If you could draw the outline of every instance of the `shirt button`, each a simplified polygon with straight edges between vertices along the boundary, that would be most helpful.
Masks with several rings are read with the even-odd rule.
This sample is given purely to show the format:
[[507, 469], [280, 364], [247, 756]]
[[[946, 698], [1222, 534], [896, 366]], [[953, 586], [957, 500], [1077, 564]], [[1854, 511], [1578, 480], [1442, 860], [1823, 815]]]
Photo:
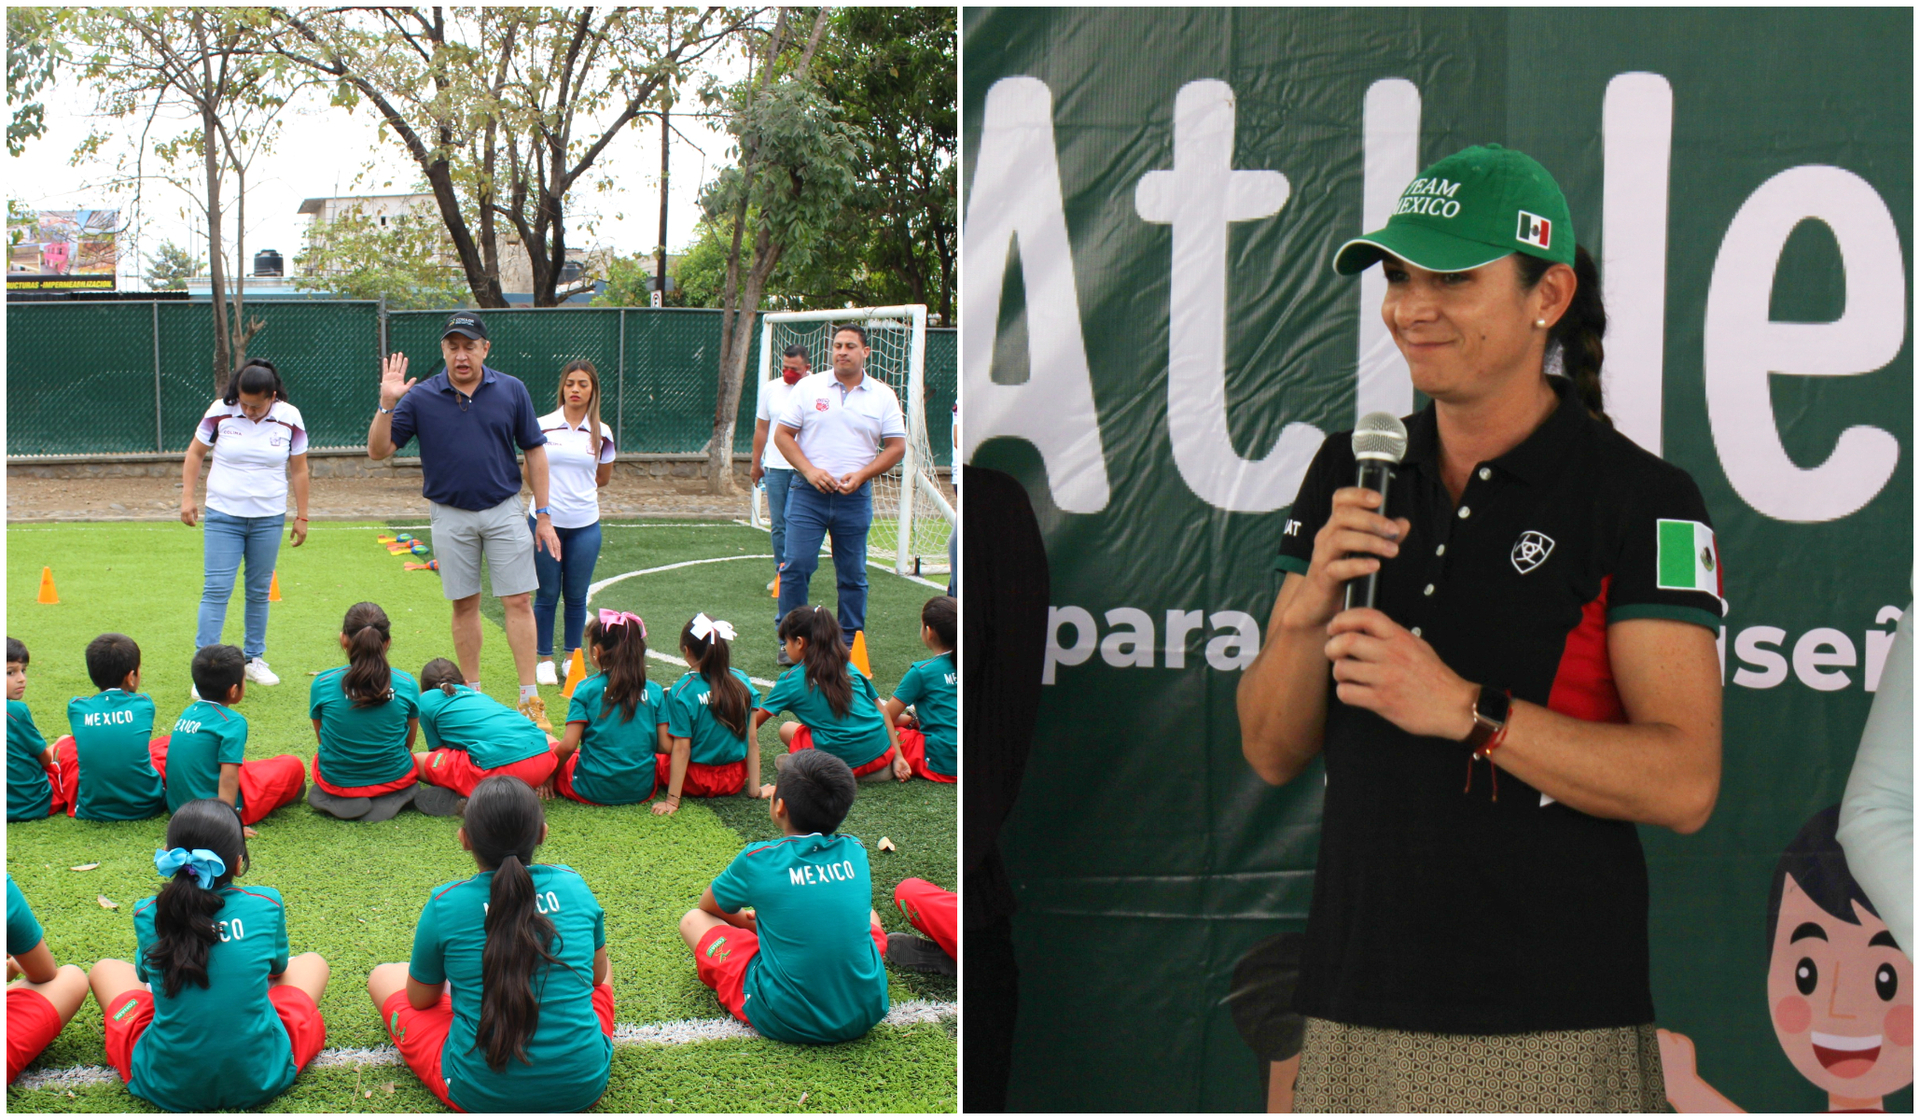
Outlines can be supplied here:
[[1435, 556], [1444, 556], [1446, 549], [1446, 544], [1440, 544], [1436, 549]]
[[1423, 589], [1423, 595], [1430, 596], [1435, 592], [1435, 585], [1430, 583]]
[[1416, 637], [1422, 637], [1422, 628], [1417, 626], [1416, 626], [1411, 629], [1410, 633]]
[[1483, 481], [1491, 479], [1491, 472], [1489, 468], [1483, 467], [1478, 470], [1478, 477]]
[[1461, 519], [1467, 519], [1470, 515], [1470, 511], [1469, 507], [1462, 505], [1457, 512], [1457, 516]]

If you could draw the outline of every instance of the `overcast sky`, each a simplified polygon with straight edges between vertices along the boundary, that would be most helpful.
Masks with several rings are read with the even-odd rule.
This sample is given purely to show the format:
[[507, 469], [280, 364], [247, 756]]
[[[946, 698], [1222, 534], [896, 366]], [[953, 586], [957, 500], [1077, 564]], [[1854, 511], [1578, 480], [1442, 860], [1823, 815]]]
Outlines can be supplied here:
[[[245, 250], [249, 275], [254, 252], [276, 248], [291, 266], [310, 218], [297, 212], [303, 199], [336, 195], [407, 193], [419, 178], [417, 165], [398, 142], [377, 140], [377, 114], [364, 104], [355, 112], [329, 107], [323, 94], [305, 94], [290, 106], [274, 150], [256, 159], [248, 178]], [[134, 218], [135, 188], [112, 186], [118, 152], [134, 149], [144, 117], [118, 121], [94, 114], [94, 92], [63, 72], [60, 83], [41, 92], [48, 132], [8, 162], [7, 196], [35, 210], [121, 208], [123, 222]], [[656, 118], [629, 122], [569, 195], [568, 243], [589, 248], [609, 247], [621, 256], [652, 251], [658, 240], [660, 129]], [[158, 179], [148, 179], [141, 192], [138, 227], [120, 244], [120, 288], [144, 289], [145, 260], [167, 239], [205, 258], [206, 224], [197, 204], [181, 190]], [[693, 242], [699, 188], [727, 161], [728, 137], [691, 115], [675, 115], [670, 171], [668, 245], [677, 254]], [[75, 148], [96, 128], [117, 138], [86, 163], [71, 165]], [[194, 126], [193, 118], [179, 111], [156, 123], [147, 141], [150, 145]], [[743, 66], [730, 50], [726, 59], [707, 63], [730, 81]], [[593, 173], [605, 174], [620, 186], [604, 192], [592, 190]], [[233, 251], [234, 209], [225, 218], [228, 261]], [[689, 96], [680, 103], [694, 109], [699, 101]]]

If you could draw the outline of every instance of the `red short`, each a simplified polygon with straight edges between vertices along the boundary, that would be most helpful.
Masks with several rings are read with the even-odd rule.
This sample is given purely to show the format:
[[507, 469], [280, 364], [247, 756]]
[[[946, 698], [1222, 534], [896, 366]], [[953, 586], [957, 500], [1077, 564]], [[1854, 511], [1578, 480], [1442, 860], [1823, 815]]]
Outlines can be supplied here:
[[[52, 796], [54, 812], [64, 811], [70, 817], [74, 816], [77, 808], [79, 773], [77, 746], [72, 734], [59, 737], [54, 743], [55, 765], [48, 768], [49, 778], [55, 782]], [[152, 737], [149, 745], [150, 761], [164, 781], [167, 748], [171, 735]]]
[[913, 774], [919, 777], [937, 782], [948, 783], [957, 783], [957, 775], [942, 774], [928, 768], [925, 757], [925, 740], [923, 732], [913, 729], [902, 729], [897, 732], [899, 737], [901, 754], [911, 766]]
[[7, 989], [6, 1013], [7, 1081], [10, 1085], [20, 1074], [60, 1033], [64, 1025], [54, 1004], [38, 991], [17, 987]]
[[[724, 924], [710, 928], [700, 939], [694, 950], [698, 978], [703, 984], [714, 990], [721, 1004], [739, 1021], [751, 1024], [744, 1012], [744, 979], [750, 962], [759, 949], [757, 932]], [[886, 935], [879, 925], [870, 925], [870, 933], [884, 958], [886, 950]]]
[[[714, 765], [689, 761], [683, 779], [681, 795], [685, 797], [712, 797], [732, 795], [741, 792], [746, 782], [746, 761], [742, 759], [731, 763]], [[656, 753], [657, 790], [664, 791], [671, 787], [671, 756], [666, 753]]]
[[[270, 759], [242, 762], [240, 766], [239, 784], [242, 823], [250, 826], [265, 818], [270, 812], [293, 801], [301, 793], [304, 780], [304, 763], [294, 755], [279, 755]], [[150, 754], [164, 782], [166, 778], [167, 753], [171, 736], [155, 737], [150, 746]]]
[[418, 766], [404, 776], [388, 782], [374, 785], [351, 787], [337, 786], [327, 781], [321, 774], [318, 753], [312, 760], [312, 773], [315, 784], [324, 791], [339, 797], [373, 797], [402, 790], [415, 784], [418, 779]]
[[[153, 995], [143, 988], [135, 988], [111, 1000], [105, 1016], [105, 1050], [110, 1063], [124, 1082], [130, 1080], [132, 1059], [137, 1042], [155, 1014]], [[289, 1034], [296, 1069], [303, 1069], [325, 1047], [326, 1029], [324, 1019], [311, 997], [290, 983], [269, 986], [268, 997]]]
[[957, 958], [957, 895], [918, 878], [909, 878], [901, 882], [894, 893], [895, 904], [909, 923], [932, 938], [950, 958]]
[[[894, 749], [890, 748], [880, 756], [859, 767], [853, 768], [853, 775], [857, 778], [880, 770], [891, 764]], [[796, 732], [789, 746], [790, 751], [814, 749], [813, 737], [810, 728], [804, 725], [798, 725]]]
[[[453, 1024], [451, 994], [443, 994], [436, 1006], [424, 1010], [412, 1008], [403, 989], [390, 996], [381, 1009], [383, 1025], [406, 1064], [441, 1102], [456, 1111], [463, 1111], [450, 1100], [441, 1069], [442, 1053]], [[611, 1037], [614, 1032], [614, 996], [611, 984], [600, 984], [593, 988], [591, 997], [593, 1008], [605, 1034]]]
[[474, 765], [468, 751], [444, 748], [429, 752], [427, 759], [419, 768], [422, 779], [431, 784], [451, 789], [463, 796], [471, 796], [473, 789], [485, 778], [500, 775], [518, 777], [531, 787], [537, 788], [553, 774], [558, 763], [555, 752], [550, 747], [546, 751], [501, 767], [486, 770]]

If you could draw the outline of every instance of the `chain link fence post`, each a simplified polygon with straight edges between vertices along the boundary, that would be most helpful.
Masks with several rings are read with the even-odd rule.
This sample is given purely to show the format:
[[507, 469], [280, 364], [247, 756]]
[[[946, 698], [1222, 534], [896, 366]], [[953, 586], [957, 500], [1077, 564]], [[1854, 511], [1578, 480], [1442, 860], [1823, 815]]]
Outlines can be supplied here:
[[154, 395], [156, 430], [156, 452], [164, 452], [164, 432], [162, 414], [161, 362], [159, 328], [159, 301], [150, 301], [154, 380]]
[[625, 352], [627, 308], [623, 305], [619, 310], [618, 328], [619, 340], [618, 346], [616, 400], [616, 435], [615, 444], [617, 448], [625, 448], [624, 423], [624, 391], [626, 380]]

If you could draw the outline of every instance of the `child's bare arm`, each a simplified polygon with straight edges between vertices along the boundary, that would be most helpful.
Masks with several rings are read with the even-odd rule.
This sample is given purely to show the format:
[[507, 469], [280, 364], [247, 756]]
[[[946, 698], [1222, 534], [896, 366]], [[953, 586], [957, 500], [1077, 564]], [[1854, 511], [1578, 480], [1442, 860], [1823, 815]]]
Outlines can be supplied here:
[[908, 706], [896, 697], [891, 696], [882, 701], [881, 708], [889, 720], [897, 725]]
[[609, 982], [611, 970], [608, 949], [603, 945], [596, 951], [593, 964], [593, 984], [598, 986]]
[[562, 763], [579, 748], [588, 724], [584, 721], [574, 721], [566, 724], [562, 740], [555, 750], [558, 758]]
[[44, 938], [30, 950], [16, 955], [9, 959], [15, 963], [27, 980], [39, 984], [49, 983], [58, 975], [58, 966]]
[[419, 722], [417, 717], [409, 720], [407, 735], [405, 743], [406, 749], [411, 752], [416, 741], [419, 728]]
[[700, 909], [717, 917], [737, 928], [743, 928], [757, 931], [754, 913], [749, 907], [733, 914], [721, 909], [714, 896], [710, 885], [704, 892], [699, 904]]
[[220, 767], [220, 775], [216, 797], [231, 807], [236, 806], [237, 800], [240, 765], [233, 763], [223, 763]]
[[748, 752], [746, 762], [746, 771], [747, 781], [745, 789], [748, 796], [757, 799], [761, 797], [760, 764], [760, 751], [757, 735], [749, 735], [748, 740]]
[[48, 745], [39, 755], [39, 763], [44, 767], [53, 765], [55, 761], [55, 753], [52, 746]]
[[653, 805], [652, 810], [656, 815], [673, 814], [679, 806], [690, 756], [690, 738], [666, 736], [665, 725], [661, 725], [662, 737], [668, 740], [670, 759], [669, 779], [667, 797]]
[[321, 732], [322, 721], [316, 718], [311, 721], [313, 726], [316, 738], [316, 742], [322, 741]]

